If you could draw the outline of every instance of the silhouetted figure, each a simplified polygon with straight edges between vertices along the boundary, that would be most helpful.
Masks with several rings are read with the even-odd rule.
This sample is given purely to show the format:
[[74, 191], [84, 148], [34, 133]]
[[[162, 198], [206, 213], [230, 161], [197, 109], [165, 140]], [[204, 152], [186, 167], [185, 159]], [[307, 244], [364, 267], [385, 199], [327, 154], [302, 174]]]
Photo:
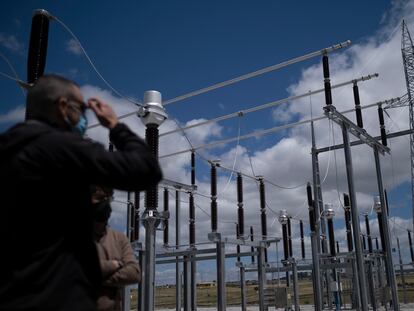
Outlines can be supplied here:
[[[55, 75], [44, 75], [28, 90], [27, 103], [30, 119], [11, 128], [0, 136], [0, 195], [1, 199], [0, 234], [0, 244], [2, 248], [0, 259], [0, 310], [96, 310], [96, 291], [102, 280], [98, 257], [93, 237], [93, 219], [91, 201], [90, 184], [97, 184], [130, 191], [144, 190], [157, 184], [162, 177], [159, 165], [146, 144], [124, 124], [120, 123], [111, 107], [99, 99], [88, 99], [86, 104], [79, 88], [74, 82]], [[102, 125], [109, 129], [110, 138], [118, 151], [110, 153], [101, 145], [81, 137], [88, 125], [84, 114], [90, 107]]]

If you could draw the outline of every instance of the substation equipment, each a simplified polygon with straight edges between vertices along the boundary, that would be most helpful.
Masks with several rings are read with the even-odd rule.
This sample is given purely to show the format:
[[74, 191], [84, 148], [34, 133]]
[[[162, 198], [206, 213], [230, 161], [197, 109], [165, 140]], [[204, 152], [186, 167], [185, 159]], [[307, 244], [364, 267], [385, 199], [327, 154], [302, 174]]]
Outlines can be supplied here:
[[[380, 156], [390, 152], [386, 139], [410, 134], [412, 159], [414, 150], [413, 131], [414, 48], [407, 27], [403, 22], [403, 43], [402, 47], [408, 94], [401, 99], [377, 103], [381, 133], [380, 137], [371, 137], [363, 127], [358, 85], [364, 78], [353, 80], [353, 87], [357, 125], [337, 111], [332, 102], [328, 57], [329, 52], [348, 46], [349, 41], [199, 90], [165, 102], [165, 104], [194, 96], [284, 67], [322, 54], [325, 100], [324, 115], [338, 125], [342, 130], [343, 144], [317, 149], [313, 121], [311, 122], [312, 148], [313, 190], [309, 182], [306, 189], [308, 204], [312, 260], [305, 259], [304, 229], [300, 220], [301, 259], [293, 257], [291, 230], [291, 216], [282, 209], [278, 219], [282, 227], [283, 238], [268, 236], [264, 178], [260, 176], [253, 177], [259, 185], [260, 203], [261, 233], [255, 236], [251, 226], [249, 234], [245, 233], [243, 202], [243, 174], [237, 171], [237, 214], [236, 239], [225, 237], [218, 231], [217, 180], [217, 169], [223, 168], [218, 161], [211, 161], [211, 231], [208, 235], [208, 247], [196, 242], [194, 195], [197, 189], [195, 182], [195, 151], [191, 151], [191, 185], [164, 179], [160, 185], [164, 189], [164, 211], [158, 211], [158, 186], [145, 191], [145, 209], [140, 216], [140, 193], [128, 193], [127, 206], [127, 233], [142, 267], [142, 282], [138, 284], [138, 311], [154, 311], [155, 265], [176, 263], [176, 310], [197, 310], [196, 263], [205, 260], [216, 260], [217, 311], [226, 310], [226, 295], [225, 264], [226, 258], [235, 258], [240, 274], [241, 306], [243, 311], [247, 309], [246, 279], [245, 273], [256, 272], [260, 311], [268, 310], [269, 305], [275, 305], [283, 288], [286, 299], [283, 308], [300, 310], [299, 300], [298, 277], [300, 272], [312, 272], [315, 310], [334, 309], [338, 310], [355, 309], [364, 311], [377, 310], [381, 305], [388, 309], [399, 310], [399, 305], [391, 247], [386, 195], [382, 180], [380, 161]], [[348, 187], [348, 193], [344, 195], [345, 226], [347, 235], [347, 252], [341, 252], [334, 236], [334, 222], [335, 212], [331, 206], [323, 204], [318, 155], [324, 152], [330, 152], [337, 149], [344, 149]], [[374, 206], [380, 231], [381, 249], [376, 237], [376, 249], [373, 248], [373, 238], [370, 232], [368, 215], [365, 216], [366, 236], [362, 236], [354, 183], [351, 146], [365, 144], [371, 148], [374, 154], [379, 196], [375, 197]], [[33, 15], [28, 58], [28, 83], [33, 83], [43, 74], [46, 60], [49, 20], [58, 20], [45, 10], [36, 10]], [[159, 91], [147, 91], [144, 95], [144, 102], [138, 113], [146, 128], [146, 140], [154, 155], [158, 156], [158, 129], [167, 117]], [[383, 105], [386, 109], [408, 105], [410, 110], [410, 130], [387, 134], [384, 126]], [[188, 219], [189, 241], [187, 245], [181, 243], [180, 232], [182, 215], [180, 197], [184, 193], [189, 195], [189, 215]], [[176, 236], [175, 245], [169, 247], [168, 233], [169, 227], [169, 188], [176, 192], [175, 198]], [[164, 233], [163, 238], [166, 252], [155, 253], [156, 232], [161, 229]], [[216, 119], [218, 121], [273, 106], [269, 104]], [[272, 244], [276, 245], [276, 264], [271, 266], [267, 253]], [[266, 276], [270, 273], [278, 273], [278, 287], [272, 286]], [[142, 221], [145, 228], [145, 244], [139, 242], [139, 225]], [[278, 243], [283, 240], [284, 256], [279, 267]], [[124, 310], [129, 310], [129, 287], [124, 292]], [[226, 253], [226, 245], [236, 245], [237, 253]], [[279, 273], [285, 273], [285, 288], [280, 285]], [[408, 235], [412, 262], [414, 258], [410, 230]], [[403, 264], [400, 255], [400, 272], [404, 278]], [[350, 142], [349, 134], [356, 137], [356, 141]], [[414, 161], [411, 161], [412, 176], [414, 176]], [[294, 298], [288, 301], [288, 291]], [[250, 263], [246, 263], [245, 257], [250, 258]]]

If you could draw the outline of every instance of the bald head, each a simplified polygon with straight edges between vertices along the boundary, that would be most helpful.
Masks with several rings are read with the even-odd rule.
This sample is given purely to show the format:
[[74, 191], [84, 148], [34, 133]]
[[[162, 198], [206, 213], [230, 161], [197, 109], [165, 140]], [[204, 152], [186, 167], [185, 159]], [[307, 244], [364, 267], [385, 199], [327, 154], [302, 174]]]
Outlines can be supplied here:
[[75, 96], [75, 94], [79, 93], [79, 88], [76, 83], [72, 81], [57, 75], [50, 74], [42, 76], [38, 79], [33, 87], [29, 88], [26, 101], [27, 117], [29, 119], [37, 119], [54, 125], [57, 121], [55, 120], [58, 100], [63, 97], [66, 98], [71, 98]]

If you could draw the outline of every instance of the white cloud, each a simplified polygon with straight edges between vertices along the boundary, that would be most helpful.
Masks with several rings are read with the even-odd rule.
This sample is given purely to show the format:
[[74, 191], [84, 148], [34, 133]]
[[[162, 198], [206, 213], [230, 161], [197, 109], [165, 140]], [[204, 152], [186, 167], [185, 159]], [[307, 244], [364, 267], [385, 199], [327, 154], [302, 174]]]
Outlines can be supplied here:
[[0, 33], [0, 45], [9, 50], [17, 53], [22, 54], [24, 49], [24, 44], [19, 41], [14, 35], [9, 35], [4, 33]]
[[[231, 167], [235, 164], [235, 169], [252, 176], [252, 167], [256, 175], [262, 175], [273, 184], [266, 183], [266, 194], [268, 222], [268, 234], [281, 236], [281, 228], [276, 218], [279, 210], [285, 209], [295, 218], [307, 220], [306, 182], [312, 181], [310, 126], [304, 125], [293, 129], [282, 139], [269, 148], [250, 152], [242, 144], [229, 150], [215, 149], [215, 157], [219, 157], [223, 166]], [[330, 55], [331, 83], [335, 84], [378, 72], [379, 78], [359, 83], [361, 104], [365, 105], [406, 93], [400, 47], [400, 33], [396, 30], [397, 17], [387, 17], [388, 23], [372, 37], [345, 50], [341, 50]], [[321, 177], [326, 178], [323, 184], [324, 202], [333, 204], [337, 212], [336, 220], [344, 217], [337, 197], [348, 191], [343, 150], [319, 154]], [[371, 212], [372, 198], [377, 191], [373, 154], [369, 146], [352, 147], [352, 151], [358, 207], [360, 212]], [[410, 179], [410, 154], [407, 136], [390, 141], [393, 154], [381, 158], [384, 183], [387, 188], [391, 189]], [[219, 195], [218, 199], [219, 231], [225, 236], [235, 236], [235, 224], [237, 217], [237, 199], [235, 176], [219, 169], [218, 184]], [[259, 191], [255, 180], [245, 177], [243, 181], [244, 196], [245, 230], [247, 236], [248, 226], [253, 226], [256, 235], [260, 235]], [[297, 95], [321, 88], [323, 84], [322, 67], [318, 64], [303, 69], [298, 81], [287, 88], [290, 96]], [[189, 165], [191, 156], [187, 153], [161, 160], [165, 178], [189, 184], [190, 178]], [[137, 107], [126, 100], [117, 98], [110, 92], [91, 85], [86, 85], [81, 88], [85, 98], [98, 97], [111, 104], [118, 115], [136, 111]], [[206, 241], [210, 226], [210, 199], [196, 194], [196, 228], [197, 241]], [[309, 98], [304, 98], [272, 111], [279, 121], [289, 121], [294, 117], [305, 120], [311, 117]], [[186, 131], [193, 145], [198, 146], [221, 137], [224, 126], [213, 123]], [[340, 129], [334, 124], [334, 135], [327, 120], [315, 122], [315, 133], [318, 147], [342, 143]], [[159, 154], [162, 155], [190, 148], [186, 139], [179, 132], [165, 137], [161, 137]], [[386, 127], [392, 132], [408, 128], [408, 115], [406, 107], [388, 111], [394, 123], [386, 117]], [[352, 85], [344, 88], [333, 90], [333, 103], [340, 111], [353, 107]], [[375, 108], [363, 110], [365, 129], [374, 136], [379, 135], [378, 116]], [[181, 192], [182, 208], [181, 228], [182, 244], [188, 243], [188, 195]], [[114, 204], [112, 224], [120, 228], [125, 228], [126, 210], [123, 203]], [[401, 243], [406, 246], [406, 234], [397, 228], [411, 227], [411, 220], [396, 218], [392, 229], [397, 236], [401, 236]], [[143, 138], [146, 128], [135, 115], [122, 120]], [[175, 241], [175, 194], [172, 190], [170, 201], [170, 241]], [[323, 115], [324, 94], [312, 96], [312, 116]], [[88, 130], [88, 136], [108, 145], [108, 132], [101, 127]], [[198, 193], [210, 194], [209, 175], [197, 174]], [[414, 29], [414, 9], [412, 3], [407, 3], [404, 11], [410, 29]], [[0, 118], [0, 122], [23, 116], [24, 112], [21, 107]], [[160, 126], [160, 133], [176, 129], [176, 123], [170, 119]], [[292, 227], [295, 244], [298, 243], [298, 227], [295, 222]], [[339, 227], [336, 231], [337, 239], [345, 240], [345, 231]], [[375, 215], [370, 215], [372, 232], [377, 235]], [[125, 193], [117, 193], [117, 200], [126, 201]], [[187, 122], [184, 126], [200, 122], [204, 119], [195, 119]], [[96, 123], [96, 118], [89, 114], [90, 125]], [[73, 45], [73, 54], [79, 52], [77, 45]], [[158, 232], [156, 241], [160, 241], [162, 235]], [[210, 154], [205, 151], [200, 151], [208, 158]], [[355, 120], [354, 116], [350, 113], [348, 118]], [[308, 251], [310, 242], [306, 237]], [[141, 225], [141, 238], [144, 232]], [[162, 201], [160, 192], [160, 206]]]
[[9, 111], [5, 114], [4, 115], [0, 115], [0, 123], [13, 123], [20, 122], [24, 120], [25, 112], [25, 108], [24, 106], [20, 106], [16, 108]]
[[73, 38], [66, 42], [66, 50], [76, 55], [82, 55], [82, 50], [79, 44], [76, 40]]

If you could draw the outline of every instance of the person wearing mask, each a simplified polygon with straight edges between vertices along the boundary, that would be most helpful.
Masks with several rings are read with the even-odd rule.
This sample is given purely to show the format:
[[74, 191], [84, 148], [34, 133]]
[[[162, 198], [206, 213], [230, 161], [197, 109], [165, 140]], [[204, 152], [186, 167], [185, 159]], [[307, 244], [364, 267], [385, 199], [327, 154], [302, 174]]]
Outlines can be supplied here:
[[130, 243], [126, 235], [111, 229], [108, 225], [112, 210], [110, 202], [113, 194], [113, 190], [105, 187], [95, 186], [92, 191], [92, 200], [94, 215], [94, 236], [97, 247], [103, 278], [103, 283], [98, 293], [97, 307], [98, 311], [118, 311], [122, 310], [122, 290], [124, 286], [138, 283], [140, 280], [140, 268]]
[[[0, 135], [0, 195], [2, 199], [0, 206], [0, 244], [2, 248], [0, 259], [0, 310], [18, 310], [91, 311], [96, 310], [97, 290], [103, 281], [93, 234], [93, 217], [90, 186], [96, 184], [128, 191], [144, 190], [156, 185], [162, 179], [162, 173], [158, 162], [144, 141], [119, 121], [111, 106], [97, 98], [90, 98], [85, 103], [80, 88], [74, 82], [57, 75], [44, 75], [38, 79], [34, 85], [28, 89], [26, 103], [27, 116], [31, 118], [16, 125]], [[87, 127], [85, 112], [90, 108], [104, 128], [108, 128], [110, 138], [118, 151], [110, 153], [100, 144], [82, 137]]]

